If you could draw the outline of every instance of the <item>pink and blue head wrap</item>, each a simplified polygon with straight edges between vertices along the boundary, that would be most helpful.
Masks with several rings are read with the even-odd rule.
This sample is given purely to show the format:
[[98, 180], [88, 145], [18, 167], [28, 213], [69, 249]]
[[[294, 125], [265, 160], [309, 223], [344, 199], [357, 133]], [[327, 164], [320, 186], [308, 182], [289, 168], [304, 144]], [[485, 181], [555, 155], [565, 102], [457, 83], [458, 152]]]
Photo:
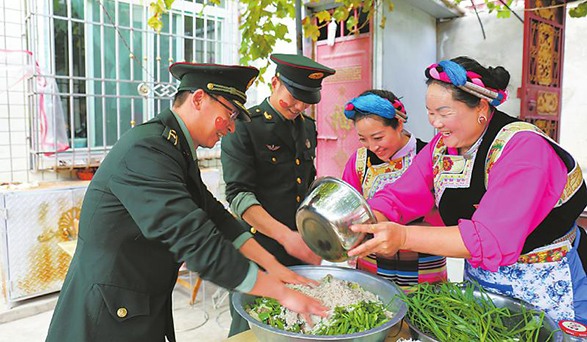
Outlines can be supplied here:
[[436, 80], [451, 84], [466, 92], [483, 99], [486, 99], [492, 106], [498, 106], [507, 100], [508, 95], [507, 90], [495, 89], [489, 88], [485, 86], [480, 75], [472, 71], [468, 71], [458, 63], [449, 60], [445, 60], [436, 64], [432, 64], [424, 71], [427, 78]]

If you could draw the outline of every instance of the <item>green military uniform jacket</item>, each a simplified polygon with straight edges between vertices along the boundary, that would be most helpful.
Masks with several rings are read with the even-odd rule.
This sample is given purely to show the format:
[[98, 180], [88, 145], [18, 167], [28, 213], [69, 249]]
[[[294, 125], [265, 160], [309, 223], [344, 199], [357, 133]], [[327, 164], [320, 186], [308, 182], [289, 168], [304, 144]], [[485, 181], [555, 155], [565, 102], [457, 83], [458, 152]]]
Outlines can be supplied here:
[[78, 244], [60, 295], [49, 330], [47, 341], [53, 342], [114, 341], [166, 341], [175, 341], [172, 314], [172, 293], [181, 263], [185, 262], [188, 268], [199, 273], [200, 277], [232, 290], [243, 282], [252, 264], [235, 247], [237, 241], [249, 234], [211, 194], [201, 180], [199, 168], [177, 119], [170, 110], [165, 110], [149, 122], [134, 128], [122, 136], [103, 161], [87, 190], [81, 212]]
[[[222, 151], [221, 158], [226, 189], [226, 197], [237, 216], [242, 214], [234, 203], [242, 199], [239, 194], [252, 193], [267, 212], [274, 218], [296, 231], [295, 213], [316, 175], [316, 170], [314, 164], [317, 135], [315, 121], [309, 117], [301, 115], [291, 122], [287, 120], [274, 110], [267, 99], [259, 105], [249, 108], [253, 120], [249, 123], [237, 122], [235, 133], [222, 138]], [[287, 266], [303, 263], [301, 261], [289, 255], [279, 243], [257, 231], [254, 235], [257, 241], [283, 264]]]

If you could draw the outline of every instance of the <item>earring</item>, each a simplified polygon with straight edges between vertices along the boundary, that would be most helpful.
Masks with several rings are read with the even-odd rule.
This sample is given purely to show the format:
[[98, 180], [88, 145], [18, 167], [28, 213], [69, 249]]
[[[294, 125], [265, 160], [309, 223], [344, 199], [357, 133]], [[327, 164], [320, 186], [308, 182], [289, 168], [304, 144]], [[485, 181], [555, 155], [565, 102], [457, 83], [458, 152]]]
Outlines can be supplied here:
[[484, 116], [479, 116], [478, 121], [479, 124], [482, 125], [486, 122], [487, 118]]

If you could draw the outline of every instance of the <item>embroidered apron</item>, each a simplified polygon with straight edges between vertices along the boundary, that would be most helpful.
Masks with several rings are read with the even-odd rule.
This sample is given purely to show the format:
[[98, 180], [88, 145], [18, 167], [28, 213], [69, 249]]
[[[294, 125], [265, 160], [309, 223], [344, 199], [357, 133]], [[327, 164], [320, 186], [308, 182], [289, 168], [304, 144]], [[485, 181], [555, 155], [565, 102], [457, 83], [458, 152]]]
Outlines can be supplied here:
[[[520, 257], [517, 263], [509, 266], [501, 266], [496, 273], [479, 268], [474, 268], [466, 260], [465, 267], [465, 275], [467, 279], [475, 281], [487, 290], [522, 300], [532, 304], [543, 310], [552, 318], [557, 321], [562, 320], [575, 320], [575, 313], [573, 305], [574, 293], [572, 271], [573, 266], [578, 266], [582, 268], [577, 250], [582, 234], [576, 226], [559, 242], [536, 249]], [[573, 236], [575, 240], [571, 243]]]

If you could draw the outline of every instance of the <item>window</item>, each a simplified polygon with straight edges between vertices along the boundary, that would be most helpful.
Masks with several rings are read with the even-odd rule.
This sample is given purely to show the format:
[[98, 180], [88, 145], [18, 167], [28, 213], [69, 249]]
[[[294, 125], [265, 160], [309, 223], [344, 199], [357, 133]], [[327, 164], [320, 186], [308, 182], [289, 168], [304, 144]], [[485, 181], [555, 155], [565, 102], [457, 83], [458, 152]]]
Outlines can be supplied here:
[[[32, 151], [36, 169], [83, 167], [97, 165], [120, 136], [134, 125], [147, 121], [170, 104], [176, 83], [168, 72], [169, 65], [180, 61], [233, 64], [238, 60], [236, 8], [232, 2], [222, 2], [218, 7], [211, 4], [202, 7], [203, 0], [176, 0], [173, 9], [163, 16], [163, 30], [158, 34], [146, 25], [149, 18], [148, 0], [27, 0], [27, 41], [40, 66], [34, 78], [29, 84], [29, 103], [32, 110]], [[47, 86], [40, 90], [39, 81], [47, 81]], [[59, 135], [60, 130], [62, 138], [65, 148], [60, 148]], [[58, 124], [61, 111], [64, 124]], [[46, 105], [48, 99], [55, 105]]]

